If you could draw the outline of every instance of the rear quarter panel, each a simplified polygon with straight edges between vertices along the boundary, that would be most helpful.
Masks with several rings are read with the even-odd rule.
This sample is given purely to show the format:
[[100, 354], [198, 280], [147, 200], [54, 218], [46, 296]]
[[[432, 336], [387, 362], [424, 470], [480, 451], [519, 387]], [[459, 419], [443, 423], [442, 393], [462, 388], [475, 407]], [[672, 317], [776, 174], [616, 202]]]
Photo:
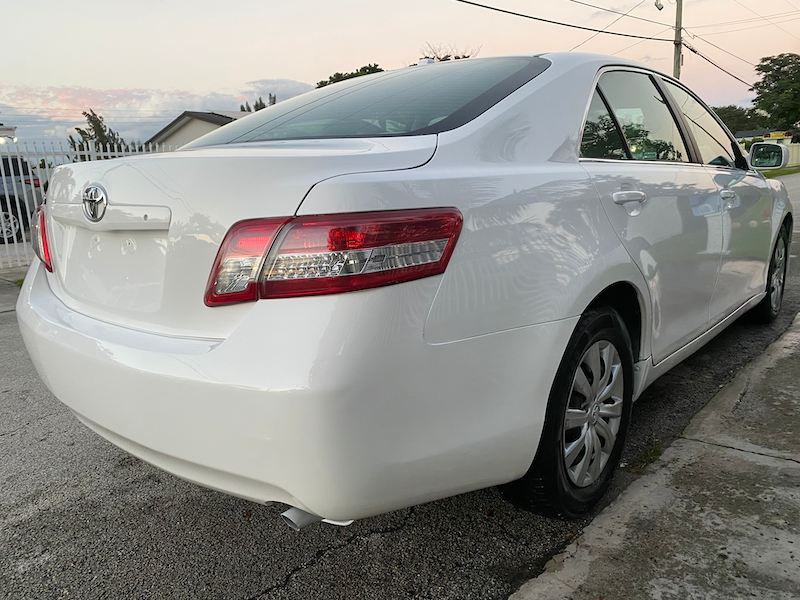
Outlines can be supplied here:
[[[424, 336], [427, 343], [438, 344], [578, 316], [606, 286], [624, 280], [638, 289], [644, 319], [649, 319], [648, 296], [642, 276], [621, 246], [608, 221], [590, 179], [578, 162], [578, 148], [583, 120], [594, 76], [601, 63], [593, 60], [575, 61], [571, 68], [551, 68], [467, 125], [439, 135], [437, 150], [430, 162], [420, 168], [394, 172], [336, 177], [315, 185], [300, 207], [298, 214], [454, 206], [464, 214], [464, 228], [425, 322]], [[641, 352], [646, 355], [649, 347], [645, 340]]]

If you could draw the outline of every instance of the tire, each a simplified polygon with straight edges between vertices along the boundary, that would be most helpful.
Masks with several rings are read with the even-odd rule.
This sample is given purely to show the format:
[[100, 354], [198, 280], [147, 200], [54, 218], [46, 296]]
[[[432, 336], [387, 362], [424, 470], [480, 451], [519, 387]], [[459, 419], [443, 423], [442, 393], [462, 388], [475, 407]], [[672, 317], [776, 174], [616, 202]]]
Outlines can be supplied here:
[[621, 455], [631, 415], [633, 380], [633, 362], [629, 335], [618, 313], [610, 308], [589, 309], [581, 318], [571, 338], [558, 370], [550, 393], [543, 431], [536, 456], [528, 472], [519, 480], [504, 486], [503, 493], [515, 506], [550, 516], [568, 519], [578, 518], [593, 508], [606, 492]]
[[767, 276], [766, 295], [758, 305], [751, 310], [751, 317], [757, 322], [765, 324], [772, 323], [777, 317], [780, 311], [785, 287], [785, 283], [790, 247], [790, 237], [787, 223], [785, 221], [778, 234], [770, 260]]
[[0, 220], [0, 244], [5, 244], [22, 241], [24, 237], [24, 231], [28, 224], [27, 219], [19, 217], [15, 210], [8, 210], [8, 206], [15, 207], [15, 202], [13, 198], [9, 198], [7, 204], [0, 205], [0, 212], [3, 216]]

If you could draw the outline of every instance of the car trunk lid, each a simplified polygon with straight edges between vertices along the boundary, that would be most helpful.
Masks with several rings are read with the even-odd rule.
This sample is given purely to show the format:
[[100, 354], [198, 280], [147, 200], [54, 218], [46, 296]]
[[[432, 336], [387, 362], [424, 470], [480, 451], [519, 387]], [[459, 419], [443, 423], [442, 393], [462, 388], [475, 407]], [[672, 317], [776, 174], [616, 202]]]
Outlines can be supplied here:
[[[319, 181], [342, 174], [414, 168], [428, 161], [436, 149], [436, 135], [377, 139], [313, 140], [290, 142], [254, 143], [66, 165], [55, 172], [48, 199], [54, 269], [50, 286], [67, 306], [89, 316], [126, 327], [168, 335], [224, 339], [251, 308], [252, 304], [210, 308], [203, 303], [205, 288], [220, 243], [231, 225], [243, 219], [292, 216], [309, 190]], [[106, 207], [100, 216], [102, 202], [83, 202], [86, 188], [93, 188], [90, 196], [106, 195]]]

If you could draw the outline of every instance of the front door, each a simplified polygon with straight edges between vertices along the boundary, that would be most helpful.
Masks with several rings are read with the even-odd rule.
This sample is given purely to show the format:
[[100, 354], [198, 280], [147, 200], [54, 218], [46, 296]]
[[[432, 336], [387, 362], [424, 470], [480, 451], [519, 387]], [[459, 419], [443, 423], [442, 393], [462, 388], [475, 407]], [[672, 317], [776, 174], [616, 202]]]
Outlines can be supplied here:
[[652, 310], [652, 350], [654, 362], [659, 362], [705, 331], [709, 325], [709, 309], [719, 268], [723, 240], [721, 206], [718, 189], [712, 177], [701, 164], [691, 163], [685, 142], [663, 96], [649, 74], [633, 71], [609, 71], [600, 77], [584, 132], [581, 163], [591, 177], [607, 215], [622, 243], [645, 277], [650, 291]]
[[715, 118], [689, 91], [670, 81], [665, 81], [666, 88], [674, 100], [690, 130], [702, 161], [717, 187], [722, 207], [722, 241], [720, 270], [710, 308], [710, 324], [718, 323], [764, 289], [772, 236], [772, 196], [767, 182], [758, 172], [748, 169], [736, 143]]

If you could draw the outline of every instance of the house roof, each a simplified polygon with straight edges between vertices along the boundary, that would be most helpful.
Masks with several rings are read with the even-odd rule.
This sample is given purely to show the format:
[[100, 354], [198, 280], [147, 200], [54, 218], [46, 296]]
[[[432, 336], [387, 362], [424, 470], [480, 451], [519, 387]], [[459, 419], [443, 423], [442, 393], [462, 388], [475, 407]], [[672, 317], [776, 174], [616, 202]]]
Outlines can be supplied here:
[[224, 116], [229, 117], [234, 120], [235, 120], [248, 115], [253, 114], [252, 112], [238, 111], [225, 111], [215, 110], [210, 114], [216, 115], [220, 115]]
[[185, 111], [144, 143], [149, 144], [156, 144], [169, 135], [193, 119], [219, 125], [220, 126], [227, 124], [251, 113], [240, 111]]

